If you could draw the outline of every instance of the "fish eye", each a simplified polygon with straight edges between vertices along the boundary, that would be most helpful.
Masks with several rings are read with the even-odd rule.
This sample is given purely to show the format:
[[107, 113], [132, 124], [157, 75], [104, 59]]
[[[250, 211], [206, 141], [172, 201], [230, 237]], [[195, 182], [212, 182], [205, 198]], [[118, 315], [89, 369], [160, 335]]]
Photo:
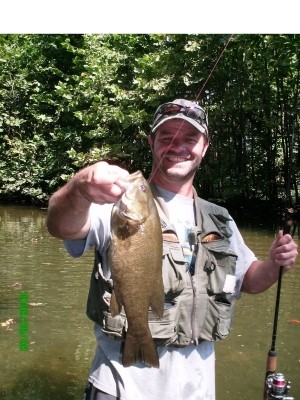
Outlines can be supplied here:
[[140, 185], [140, 189], [142, 192], [146, 192], [147, 190], [146, 186], [144, 185]]

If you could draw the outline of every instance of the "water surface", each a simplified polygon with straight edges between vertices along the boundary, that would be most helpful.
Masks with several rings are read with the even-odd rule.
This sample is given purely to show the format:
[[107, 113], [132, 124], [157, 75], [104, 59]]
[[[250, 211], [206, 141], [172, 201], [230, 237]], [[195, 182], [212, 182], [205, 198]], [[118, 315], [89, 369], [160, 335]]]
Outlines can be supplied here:
[[[0, 205], [0, 324], [12, 320], [11, 324], [0, 326], [0, 400], [28, 400], [81, 400], [95, 349], [92, 323], [85, 315], [86, 302], [93, 257], [92, 251], [79, 259], [73, 259], [66, 254], [62, 242], [48, 235], [45, 223], [46, 210], [27, 207]], [[234, 328], [228, 339], [216, 344], [217, 368], [217, 400], [233, 400], [241, 398], [245, 400], [262, 399], [266, 359], [271, 342], [276, 286], [265, 293], [253, 296], [243, 295], [237, 305]], [[300, 279], [300, 267], [289, 274], [285, 275], [283, 280], [278, 331], [276, 345], [278, 353], [277, 370], [284, 373], [292, 383], [291, 393], [300, 400], [300, 324], [292, 321], [300, 321], [300, 303], [299, 299]], [[247, 244], [253, 249], [258, 256], [264, 258], [267, 250], [274, 238], [274, 231], [258, 223], [242, 224], [241, 231]], [[20, 291], [28, 293], [28, 351], [20, 351], [19, 346], [20, 309], [19, 298]], [[297, 231], [294, 238], [298, 239]]]

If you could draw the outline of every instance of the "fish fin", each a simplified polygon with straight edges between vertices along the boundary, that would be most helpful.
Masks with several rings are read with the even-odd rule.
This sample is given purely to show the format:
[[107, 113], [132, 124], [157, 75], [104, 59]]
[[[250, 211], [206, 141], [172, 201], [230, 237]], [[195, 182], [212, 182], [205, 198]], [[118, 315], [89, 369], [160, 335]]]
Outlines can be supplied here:
[[159, 361], [156, 347], [150, 333], [146, 336], [137, 337], [127, 332], [125, 342], [122, 359], [123, 366], [127, 367], [135, 364], [140, 361], [149, 367], [159, 368]]
[[110, 304], [110, 310], [111, 314], [113, 317], [119, 315], [121, 311], [122, 305], [117, 299], [116, 295], [114, 290], [113, 290], [111, 295]]
[[161, 291], [159, 291], [159, 295], [158, 296], [157, 292], [154, 294], [150, 300], [150, 305], [153, 312], [155, 314], [160, 318], [164, 317], [163, 316], [164, 308], [164, 292], [163, 287]]

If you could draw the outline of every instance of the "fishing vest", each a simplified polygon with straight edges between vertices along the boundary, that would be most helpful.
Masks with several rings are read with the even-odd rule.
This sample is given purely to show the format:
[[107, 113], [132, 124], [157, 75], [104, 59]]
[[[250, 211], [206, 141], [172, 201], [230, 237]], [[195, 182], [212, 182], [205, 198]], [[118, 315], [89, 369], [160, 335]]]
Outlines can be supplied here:
[[[234, 310], [235, 271], [237, 255], [230, 248], [229, 238], [233, 234], [228, 224], [230, 217], [226, 209], [199, 198], [194, 190], [196, 225], [191, 231], [189, 237], [190, 244], [196, 246], [197, 252], [194, 275], [191, 275], [175, 230], [168, 220], [168, 213], [164, 199], [160, 197], [155, 185], [150, 184], [161, 221], [163, 240], [163, 251], [162, 270], [165, 294], [165, 304], [163, 317], [159, 318], [149, 309], [148, 323], [153, 338], [157, 345], [186, 346], [192, 343], [198, 344], [202, 340], [213, 341], [225, 339], [230, 332], [233, 320]], [[113, 287], [113, 282], [111, 278], [106, 278], [102, 270], [100, 254], [95, 250], [94, 268], [91, 277], [87, 306], [87, 316], [101, 326], [103, 332], [112, 338], [124, 339], [128, 327], [125, 313], [123, 309], [118, 316], [112, 317], [109, 310], [110, 299]]]

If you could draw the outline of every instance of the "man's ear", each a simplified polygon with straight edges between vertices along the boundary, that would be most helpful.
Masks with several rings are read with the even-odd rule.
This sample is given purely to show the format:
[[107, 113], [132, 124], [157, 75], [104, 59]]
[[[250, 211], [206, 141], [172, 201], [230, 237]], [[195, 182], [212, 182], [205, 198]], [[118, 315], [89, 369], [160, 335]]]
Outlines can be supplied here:
[[209, 147], [209, 141], [207, 140], [205, 145], [204, 146], [202, 153], [202, 159], [204, 157]]
[[153, 147], [153, 139], [151, 135], [148, 135], [148, 143], [152, 151]]

